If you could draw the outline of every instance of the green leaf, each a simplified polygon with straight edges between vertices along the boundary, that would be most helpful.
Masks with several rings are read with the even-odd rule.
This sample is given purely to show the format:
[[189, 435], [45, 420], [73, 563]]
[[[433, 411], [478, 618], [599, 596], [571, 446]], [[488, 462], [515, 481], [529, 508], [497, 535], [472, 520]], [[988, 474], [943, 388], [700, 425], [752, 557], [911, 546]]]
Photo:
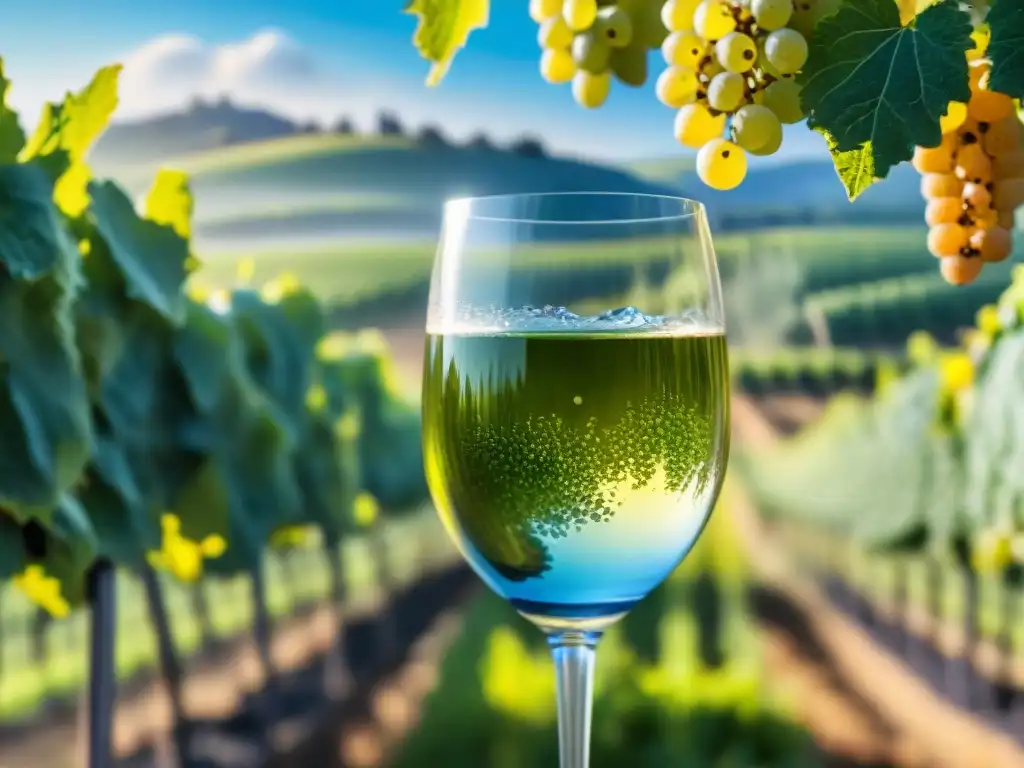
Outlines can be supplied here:
[[413, 37], [413, 44], [424, 58], [433, 63], [426, 82], [429, 87], [439, 84], [447, 72], [452, 60], [459, 49], [464, 47], [472, 30], [488, 26], [489, 0], [411, 0], [404, 12], [419, 16], [419, 23]]
[[900, 26], [899, 9], [892, 0], [845, 0], [836, 13], [819, 21], [810, 44], [809, 56], [802, 74], [802, 101], [810, 127], [824, 129], [835, 141], [836, 151], [842, 153], [869, 148], [875, 177], [884, 178], [893, 166], [912, 157], [915, 145], [936, 146], [941, 138], [939, 121], [951, 101], [967, 102], [970, 96], [965, 52], [972, 46], [970, 18], [954, 0], [945, 0], [925, 10], [906, 27]]
[[11, 517], [0, 511], [0, 579], [7, 580], [24, 570], [27, 563], [24, 547], [24, 541], [21, 526]]
[[189, 300], [187, 307], [187, 322], [175, 335], [173, 343], [175, 360], [185, 376], [192, 397], [199, 412], [205, 414], [211, 414], [220, 402], [225, 380], [229, 373], [230, 361], [228, 348], [235, 340], [232, 327], [226, 319], [212, 311], [208, 306]]
[[990, 86], [993, 90], [1001, 92], [1016, 98], [1024, 98], [1024, 5], [1016, 0], [996, 0], [990, 7], [986, 19], [990, 32], [987, 53], [991, 60]]
[[11, 84], [4, 74], [3, 58], [0, 58], [0, 163], [14, 163], [25, 144], [25, 136], [19, 122], [18, 115], [7, 106], [7, 96]]
[[853, 201], [875, 181], [874, 162], [871, 142], [867, 142], [859, 148], [843, 152], [838, 150], [837, 145], [833, 137], [825, 130], [818, 128], [818, 132], [822, 134], [826, 140], [838, 175], [846, 190], [849, 200]]
[[145, 552], [150, 549], [159, 549], [161, 537], [157, 516], [151, 512], [139, 487], [123, 447], [111, 437], [105, 436], [97, 439], [94, 454], [93, 471], [79, 497], [97, 534], [98, 542], [98, 556], [139, 568], [145, 562]]
[[43, 561], [46, 572], [60, 581], [62, 596], [73, 605], [81, 604], [85, 596], [86, 575], [95, 558], [98, 547], [96, 534], [83, 507], [74, 496], [67, 494], [61, 498], [54, 514], [47, 545], [47, 554]]
[[201, 541], [208, 536], [214, 534], [224, 536], [229, 533], [230, 501], [225, 478], [220, 463], [212, 457], [204, 461], [182, 486], [173, 504], [173, 511], [181, 520], [181, 534], [190, 540]]
[[187, 275], [186, 264], [189, 254], [187, 242], [170, 226], [157, 223], [139, 216], [125, 193], [112, 182], [91, 182], [89, 188], [96, 228], [123, 274], [128, 297], [147, 304], [169, 320], [177, 324], [184, 321], [185, 311], [183, 288]]
[[53, 184], [38, 163], [0, 165], [0, 262], [9, 274], [16, 279], [34, 279], [51, 272], [61, 260], [78, 260], [78, 251], [65, 228], [59, 213], [52, 200]]

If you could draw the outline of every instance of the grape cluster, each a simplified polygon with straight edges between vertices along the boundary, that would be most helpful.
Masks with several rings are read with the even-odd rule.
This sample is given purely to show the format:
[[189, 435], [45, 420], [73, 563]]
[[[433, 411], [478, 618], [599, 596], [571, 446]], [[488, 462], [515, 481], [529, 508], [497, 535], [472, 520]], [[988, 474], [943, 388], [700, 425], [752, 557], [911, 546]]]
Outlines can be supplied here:
[[[677, 110], [675, 136], [682, 145], [699, 150], [696, 167], [699, 178], [713, 189], [728, 190], [739, 185], [747, 173], [747, 154], [772, 155], [781, 147], [784, 125], [799, 122], [804, 116], [800, 101], [800, 89], [794, 79], [809, 55], [806, 35], [791, 26], [797, 9], [792, 0], [667, 0], [662, 9], [662, 20], [669, 33], [661, 49], [667, 67], [657, 81], [657, 96], [663, 104]], [[805, 1], [795, 21], [802, 21], [813, 6]]]
[[1024, 200], [1024, 131], [1011, 97], [988, 88], [990, 63], [982, 57], [970, 62], [971, 97], [968, 104], [952, 102], [941, 122], [942, 136], [938, 146], [916, 147], [912, 163], [922, 175], [921, 192], [927, 203], [925, 216], [929, 229], [927, 242], [930, 252], [939, 259], [942, 276], [953, 285], [964, 285], [976, 279], [985, 263], [1004, 261], [1011, 253], [1015, 210]]
[[593, 109], [602, 106], [609, 96], [613, 76], [623, 84], [638, 87], [647, 82], [648, 51], [659, 47], [667, 34], [658, 17], [659, 0], [530, 0], [530, 15], [539, 25], [538, 42], [543, 52], [540, 62], [542, 78], [553, 84], [572, 83], [573, 97], [580, 106]]

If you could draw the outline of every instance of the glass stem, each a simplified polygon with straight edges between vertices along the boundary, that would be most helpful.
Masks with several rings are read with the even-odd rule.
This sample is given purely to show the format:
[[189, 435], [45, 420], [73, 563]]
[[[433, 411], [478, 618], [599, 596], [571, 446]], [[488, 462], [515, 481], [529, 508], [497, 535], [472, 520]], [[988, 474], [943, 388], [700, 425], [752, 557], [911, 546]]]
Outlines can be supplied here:
[[596, 657], [596, 647], [601, 633], [576, 631], [567, 631], [548, 636], [548, 640], [554, 661], [556, 677], [560, 764], [560, 768], [589, 768], [589, 758], [594, 672]]

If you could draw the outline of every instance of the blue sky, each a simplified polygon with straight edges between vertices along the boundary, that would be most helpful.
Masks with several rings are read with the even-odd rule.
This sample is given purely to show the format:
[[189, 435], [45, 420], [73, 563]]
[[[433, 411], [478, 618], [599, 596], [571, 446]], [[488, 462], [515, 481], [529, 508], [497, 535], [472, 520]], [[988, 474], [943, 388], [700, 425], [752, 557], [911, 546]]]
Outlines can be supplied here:
[[[174, 108], [196, 89], [230, 93], [236, 100], [260, 104], [296, 117], [329, 121], [344, 113], [367, 127], [379, 108], [392, 108], [412, 127], [432, 121], [458, 138], [482, 130], [502, 140], [529, 131], [562, 151], [617, 160], [671, 156], [686, 153], [672, 138], [672, 112], [654, 99], [653, 82], [660, 68], [660, 58], [652, 52], [650, 82], [642, 90], [618, 86], [603, 109], [589, 112], [574, 105], [568, 86], [552, 86], [539, 79], [536, 26], [527, 14], [527, 0], [493, 0], [489, 28], [475, 31], [441, 86], [429, 90], [423, 83], [428, 67], [410, 44], [415, 18], [401, 13], [406, 0], [245, 0], [237, 3], [194, 0], [32, 0], [5, 9], [0, 32], [0, 51], [14, 85], [11, 100], [31, 125], [41, 104], [85, 83], [96, 67], [116, 61], [126, 62], [121, 115], [126, 119]], [[790, 128], [777, 160], [825, 156], [822, 142], [802, 125]], [[275, 55], [259, 58], [259, 34]]]

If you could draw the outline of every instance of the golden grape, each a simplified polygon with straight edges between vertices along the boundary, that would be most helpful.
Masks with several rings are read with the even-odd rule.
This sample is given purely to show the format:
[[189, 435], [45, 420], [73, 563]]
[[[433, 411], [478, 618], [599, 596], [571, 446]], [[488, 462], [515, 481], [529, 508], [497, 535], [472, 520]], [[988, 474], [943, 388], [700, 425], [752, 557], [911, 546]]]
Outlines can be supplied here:
[[575, 31], [583, 31], [589, 29], [594, 23], [597, 17], [598, 9], [597, 0], [565, 0], [562, 9], [562, 15], [570, 28]]
[[968, 104], [968, 115], [981, 122], [993, 123], [1011, 116], [1015, 112], [1012, 98], [1000, 92], [981, 89], [974, 91]]
[[985, 185], [973, 182], [967, 182], [964, 187], [963, 196], [963, 200], [975, 210], [980, 211], [987, 209], [991, 206], [992, 200], [992, 195]]
[[992, 161], [984, 151], [980, 143], [965, 144], [957, 151], [955, 172], [958, 177], [966, 181], [986, 181], [992, 178]]
[[688, 68], [696, 71], [701, 61], [709, 53], [709, 45], [697, 34], [691, 31], [680, 31], [668, 35], [662, 45], [662, 55], [667, 65]]
[[967, 117], [967, 104], [960, 102], [950, 102], [947, 108], [947, 112], [940, 120], [940, 129], [943, 134], [951, 133], [961, 126]]
[[936, 173], [941, 174], [950, 173], [954, 168], [954, 150], [944, 142], [935, 148], [916, 146], [912, 161], [913, 167], [920, 173]]
[[929, 227], [935, 227], [941, 224], [956, 224], [964, 213], [962, 200], [958, 197], [943, 197], [933, 199], [928, 202], [925, 212], [925, 220]]
[[1000, 180], [1004, 180], [1018, 178], [1024, 178], [1024, 151], [1019, 151], [1008, 154], [996, 156], [993, 160], [993, 173], [994, 177]]
[[681, 67], [669, 67], [662, 72], [658, 79], [656, 86], [657, 99], [667, 106], [677, 109], [695, 101], [700, 84], [696, 74], [692, 69]]
[[577, 69], [574, 59], [568, 50], [558, 49], [548, 49], [543, 52], [540, 65], [542, 77], [548, 82], [554, 84], [566, 83], [573, 79]]
[[610, 92], [611, 86], [611, 73], [607, 71], [602, 73], [594, 73], [584, 70], [579, 70], [572, 79], [572, 89], [574, 98], [580, 106], [591, 109], [597, 108], [604, 104]]
[[724, 114], [712, 115], [708, 108], [700, 103], [692, 103], [681, 108], [677, 114], [675, 121], [675, 135], [677, 140], [685, 146], [696, 149], [701, 149], [710, 141], [721, 136], [725, 128], [726, 118]]
[[563, 18], [559, 15], [544, 21], [538, 31], [538, 43], [542, 49], [554, 48], [559, 49], [567, 49], [572, 45], [574, 34]]
[[965, 227], [954, 223], [948, 223], [930, 227], [927, 238], [927, 248], [935, 257], [945, 257], [957, 255], [968, 243], [969, 232]]
[[964, 182], [951, 173], [924, 173], [921, 180], [921, 193], [925, 200], [931, 200], [936, 198], [959, 197], [962, 193], [964, 186]]
[[993, 197], [994, 207], [1000, 211], [1013, 211], [1024, 202], [1024, 179], [1018, 178], [1001, 179], [996, 182]]
[[701, 0], [667, 0], [662, 7], [661, 16], [663, 24], [669, 32], [689, 31], [693, 29], [693, 19], [696, 8]]
[[997, 226], [987, 229], [978, 229], [973, 232], [969, 241], [970, 247], [978, 251], [981, 255], [981, 260], [987, 263], [993, 263], [1000, 262], [1006, 259], [1012, 251], [1012, 239], [1011, 232], [1005, 228]]
[[996, 156], [1013, 153], [1021, 149], [1021, 141], [1024, 129], [1016, 114], [990, 124], [987, 130], [983, 135], [982, 142], [985, 150], [989, 155]]
[[562, 9], [562, 0], [530, 0], [529, 11], [531, 18], [539, 24], [561, 13]]
[[963, 285], [968, 284], [977, 278], [983, 265], [982, 259], [978, 257], [966, 257], [959, 255], [945, 257], [940, 259], [940, 271], [945, 280], [954, 285]]

